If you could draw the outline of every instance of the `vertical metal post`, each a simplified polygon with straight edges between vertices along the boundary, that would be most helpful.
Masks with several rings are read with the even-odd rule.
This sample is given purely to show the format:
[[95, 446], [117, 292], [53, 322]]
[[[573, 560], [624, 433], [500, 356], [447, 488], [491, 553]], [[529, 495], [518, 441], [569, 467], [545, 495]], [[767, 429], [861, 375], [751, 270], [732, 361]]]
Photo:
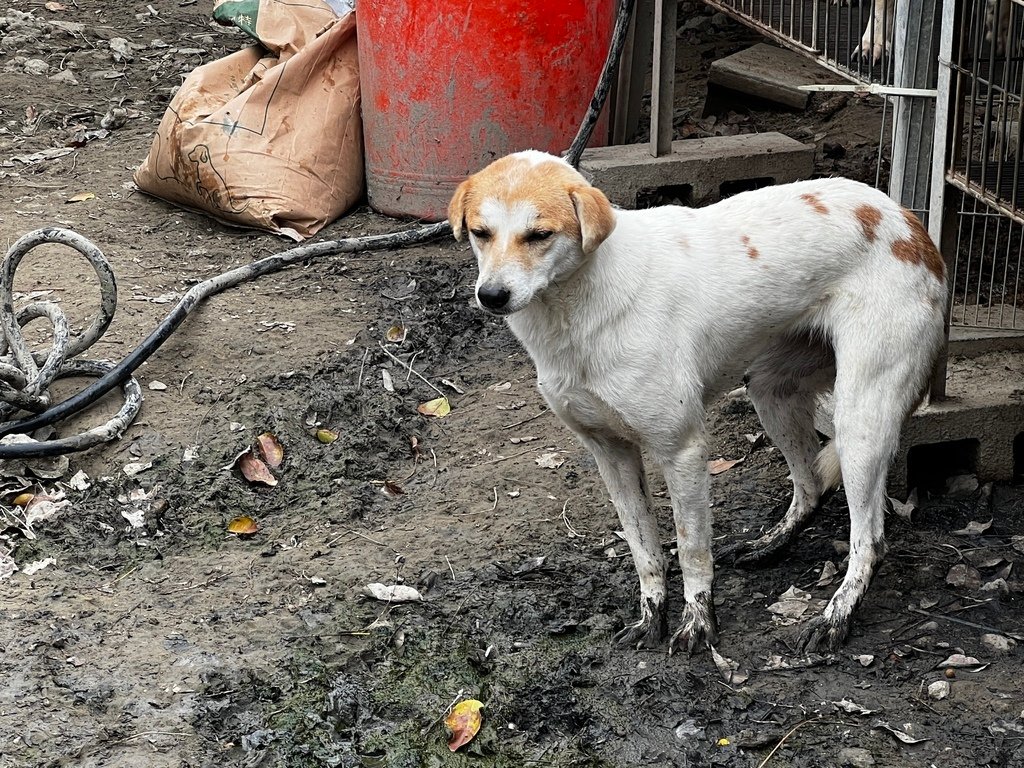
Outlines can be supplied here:
[[650, 154], [656, 157], [666, 155], [671, 152], [673, 129], [676, 30], [677, 0], [654, 0], [654, 46], [652, 80]]
[[[935, 103], [931, 98], [913, 97], [894, 97], [892, 156], [889, 191], [891, 197], [909, 209], [920, 212], [929, 208], [929, 184], [935, 132]], [[903, 1], [897, 3], [895, 16], [893, 49], [895, 58], [894, 83], [896, 87], [913, 88], [931, 88], [934, 83], [935, 40], [937, 7], [937, 0], [924, 0], [917, 2]]]
[[[950, 126], [950, 113], [954, 106], [952, 96], [952, 71], [953, 39], [956, 26], [956, 0], [942, 0], [940, 35], [938, 55], [939, 66], [934, 116], [934, 137], [932, 148], [928, 229], [932, 238], [937, 244], [946, 261], [948, 274], [956, 270], [956, 250], [958, 246], [957, 227], [957, 213], [952, 198], [946, 198], [946, 173], [950, 155], [949, 149], [953, 136]], [[950, 304], [947, 300], [945, 328], [946, 342], [934, 369], [930, 385], [929, 400], [940, 400], [945, 397], [948, 350]]]

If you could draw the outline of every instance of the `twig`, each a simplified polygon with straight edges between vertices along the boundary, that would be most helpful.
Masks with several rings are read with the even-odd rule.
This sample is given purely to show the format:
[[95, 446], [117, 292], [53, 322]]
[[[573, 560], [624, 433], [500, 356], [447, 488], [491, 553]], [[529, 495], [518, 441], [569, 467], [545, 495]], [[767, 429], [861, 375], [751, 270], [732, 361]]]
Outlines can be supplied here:
[[448, 566], [452, 575], [453, 581], [457, 581], [456, 575], [454, 571], [453, 567], [447, 555], [445, 555], [445, 559]]
[[491, 511], [495, 511], [498, 503], [498, 496], [496, 487], [493, 487], [494, 503], [493, 503]]
[[164, 593], [162, 594], [172, 594], [206, 587], [223, 580], [229, 577], [230, 574], [225, 573], [210, 578], [203, 582], [197, 584], [182, 586]]
[[501, 456], [491, 460], [489, 460], [472, 465], [468, 468], [475, 468], [505, 461], [529, 453], [534, 452], [539, 449], [535, 447], [534, 448], [530, 448], [505, 456]]
[[135, 739], [150, 736], [162, 736], [185, 737], [191, 734], [183, 732], [151, 731], [144, 731], [132, 735], [109, 743], [111, 745], [123, 744]]
[[561, 513], [561, 518], [571, 538], [585, 538], [585, 536], [579, 533], [572, 525], [568, 519], [567, 514], [567, 507], [569, 499], [567, 498], [563, 506]]
[[801, 721], [782, 737], [775, 746], [758, 766], [758, 768], [763, 768], [769, 762], [772, 757], [792, 735], [794, 733], [800, 728], [809, 723], [820, 720], [821, 716], [820, 714], [819, 716]]
[[523, 420], [510, 424], [502, 426], [501, 429], [505, 430], [514, 428], [530, 422], [548, 413], [549, 409], [544, 408], [538, 414]]
[[415, 358], [415, 353], [410, 363], [405, 363], [387, 349], [382, 343], [378, 341], [379, 346], [392, 360], [406, 368], [410, 374], [415, 375], [423, 382], [443, 398], [447, 398], [446, 394], [424, 377], [413, 369], [412, 362]]
[[362, 389], [362, 385], [365, 365], [367, 358], [369, 354], [369, 347], [365, 348], [360, 367], [359, 375], [357, 383], [357, 391]]
[[441, 714], [429, 723], [421, 730], [420, 735], [423, 736], [443, 719], [444, 719], [465, 693], [465, 689], [460, 689], [447, 707], [443, 710]]
[[1020, 642], [1024, 642], [1024, 636], [994, 627], [957, 618], [956, 617], [928, 612], [911, 606], [909, 610], [914, 613], [934, 619], [946, 621], [1001, 635]]

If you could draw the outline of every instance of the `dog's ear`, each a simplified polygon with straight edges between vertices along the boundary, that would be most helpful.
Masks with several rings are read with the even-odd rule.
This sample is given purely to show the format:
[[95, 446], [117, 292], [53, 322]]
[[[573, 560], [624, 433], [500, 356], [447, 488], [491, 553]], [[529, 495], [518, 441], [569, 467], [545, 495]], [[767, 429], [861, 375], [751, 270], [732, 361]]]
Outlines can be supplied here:
[[448, 219], [456, 240], [461, 242], [465, 227], [465, 210], [466, 200], [471, 184], [472, 178], [467, 178], [457, 188], [448, 206]]
[[611, 233], [615, 226], [615, 217], [612, 207], [605, 195], [598, 188], [591, 186], [580, 186], [570, 191], [570, 196], [573, 202], [576, 215], [580, 225], [583, 252], [587, 254], [592, 253]]

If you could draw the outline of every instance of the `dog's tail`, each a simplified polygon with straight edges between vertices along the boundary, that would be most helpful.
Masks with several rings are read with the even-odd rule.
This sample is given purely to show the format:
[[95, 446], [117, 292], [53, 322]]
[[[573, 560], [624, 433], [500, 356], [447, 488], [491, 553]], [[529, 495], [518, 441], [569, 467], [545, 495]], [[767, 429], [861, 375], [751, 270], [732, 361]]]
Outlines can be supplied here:
[[815, 460], [814, 471], [821, 485], [822, 492], [826, 493], [836, 490], [842, 482], [842, 475], [839, 457], [836, 449], [834, 440], [831, 440], [820, 450]]

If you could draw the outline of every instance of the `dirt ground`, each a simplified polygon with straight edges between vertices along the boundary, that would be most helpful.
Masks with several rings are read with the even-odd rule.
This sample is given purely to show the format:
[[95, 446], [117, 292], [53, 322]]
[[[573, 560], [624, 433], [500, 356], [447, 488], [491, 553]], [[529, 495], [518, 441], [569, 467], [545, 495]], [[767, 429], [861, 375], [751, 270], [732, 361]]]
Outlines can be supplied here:
[[[759, 569], [717, 568], [718, 651], [738, 665], [738, 676], [727, 682], [707, 653], [690, 658], [618, 647], [610, 639], [636, 609], [636, 575], [592, 460], [542, 406], [528, 359], [503, 325], [472, 306], [473, 263], [466, 248], [447, 241], [407, 250], [321, 260], [235, 289], [201, 307], [138, 373], [147, 399], [140, 417], [119, 442], [73, 457], [65, 480], [35, 481], [33, 492], [64, 493], [69, 504], [31, 527], [11, 500], [25, 488], [15, 477], [4, 481], [0, 553], [19, 567], [0, 583], [0, 767], [275, 766], [1024, 766], [1024, 663], [1019, 649], [982, 636], [1024, 632], [1024, 490], [1004, 485], [923, 497], [912, 523], [894, 514], [888, 522], [889, 551], [842, 652], [828, 657], [794, 655], [790, 647], [798, 625], [785, 626], [768, 608], [795, 585], [799, 610], [815, 610], [836, 585], [849, 523], [840, 493], [782, 561]], [[136, 192], [131, 181], [173, 90], [192, 67], [244, 45], [242, 34], [209, 23], [209, 1], [65, 2], [15, 2], [0, 10], [0, 238], [6, 244], [43, 224], [72, 227], [104, 249], [120, 281], [119, 311], [111, 330], [90, 354], [118, 360], [143, 338], [191, 283], [289, 246], [271, 236], [235, 231]], [[739, 107], [708, 121], [699, 114], [709, 62], [759, 39], [723, 17], [683, 4], [676, 123], [680, 136], [775, 129], [818, 146], [818, 171], [873, 179], [880, 109], [870, 101], [819, 101], [802, 114]], [[716, 406], [710, 421], [713, 457], [743, 460], [712, 480], [718, 545], [770, 523], [788, 498], [784, 461], [762, 437], [750, 405], [739, 399]], [[57, 248], [32, 254], [14, 281], [17, 294], [45, 291], [82, 327], [96, 304], [95, 281], [83, 260]], [[267, 430], [278, 436], [286, 451], [276, 487], [251, 486], [230, 464]], [[457, 697], [484, 702], [484, 727], [471, 745], [452, 755], [440, 720]], [[327, 238], [393, 230], [400, 224], [360, 208], [325, 231]], [[370, 582], [416, 586], [423, 602], [386, 605], [363, 595]], [[452, 413], [441, 420], [416, 413], [437, 389], [450, 398]], [[255, 518], [260, 531], [247, 537], [226, 533], [227, 522], [240, 514]], [[115, 60], [110, 41], [120, 37], [138, 46], [129, 60]], [[101, 130], [100, 121], [114, 106], [126, 109], [124, 125]], [[682, 597], [677, 566], [670, 572], [670, 604], [677, 613]], [[62, 434], [102, 419], [102, 410], [59, 428]], [[392, 325], [407, 330], [401, 344], [385, 341]], [[978, 659], [946, 672], [956, 652]], [[317, 440], [318, 428], [337, 433], [334, 443]], [[658, 504], [668, 507], [663, 485], [654, 480]], [[88, 482], [67, 482], [80, 469]]]

